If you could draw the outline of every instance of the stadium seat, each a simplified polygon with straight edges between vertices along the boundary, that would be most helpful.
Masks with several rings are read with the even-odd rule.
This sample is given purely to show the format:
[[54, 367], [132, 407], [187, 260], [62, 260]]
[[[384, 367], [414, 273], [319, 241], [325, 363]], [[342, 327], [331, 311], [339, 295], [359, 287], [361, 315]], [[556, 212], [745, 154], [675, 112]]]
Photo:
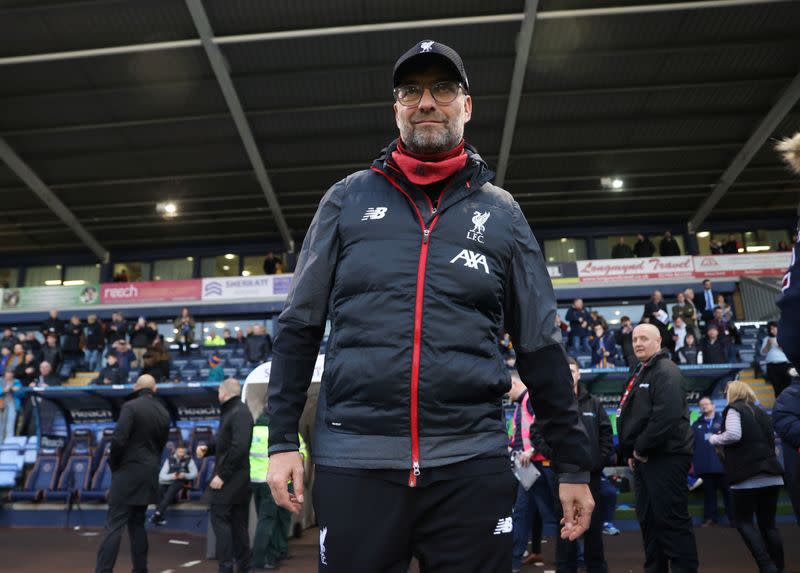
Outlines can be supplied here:
[[16, 445], [20, 451], [24, 449], [28, 441], [28, 437], [24, 436], [9, 436], [4, 439], [1, 445]]
[[51, 490], [45, 490], [44, 495], [44, 499], [58, 501], [66, 501], [79, 492], [88, 489], [89, 482], [91, 474], [91, 456], [87, 455], [72, 455], [67, 461], [55, 488]]
[[223, 357], [227, 358], [233, 356], [234, 352], [234, 348], [230, 347], [221, 347], [223, 348], [218, 348], [216, 353], [220, 356]]
[[238, 376], [238, 369], [235, 367], [224, 367], [223, 371], [226, 377], [234, 377]]
[[212, 427], [207, 425], [198, 425], [192, 430], [189, 442], [189, 447], [191, 455], [194, 456], [198, 446], [201, 445], [210, 443], [213, 439], [214, 433]]
[[0, 489], [6, 489], [15, 487], [18, 473], [15, 464], [6, 464], [0, 463]]
[[10, 444], [4, 444], [6, 443], [0, 445], [0, 464], [14, 465], [19, 473], [22, 469], [24, 464], [24, 453], [20, 449], [18, 445], [14, 443]]
[[80, 492], [80, 499], [88, 501], [107, 501], [111, 483], [112, 474], [108, 462], [108, 456], [106, 453], [101, 459], [91, 481], [89, 488]]
[[14, 501], [41, 501], [44, 491], [54, 489], [58, 475], [58, 467], [59, 459], [57, 455], [51, 454], [43, 454], [38, 457], [36, 462], [28, 475], [22, 490], [9, 492], [9, 500]]
[[242, 356], [234, 356], [236, 357], [231, 357], [228, 361], [229, 366], [239, 368], [241, 368], [245, 366], [245, 358]]
[[204, 380], [208, 379], [210, 373], [210, 369], [208, 368], [201, 368], [199, 371], [200, 378]]
[[189, 363], [188, 359], [175, 359], [172, 361], [172, 365], [175, 369], [180, 370], [186, 367]]
[[209, 456], [204, 458], [201, 462], [198, 474], [189, 493], [189, 499], [194, 500], [200, 499], [203, 495], [214, 474], [215, 466], [215, 456]]
[[65, 450], [64, 454], [67, 458], [75, 454], [86, 455], [91, 454], [92, 447], [94, 444], [94, 433], [88, 428], [73, 429], [70, 440]]
[[189, 382], [193, 381], [197, 381], [199, 376], [199, 371], [197, 370], [187, 368], [180, 371], [180, 378], [185, 381]]
[[107, 428], [103, 430], [102, 435], [93, 453], [91, 470], [92, 474], [96, 471], [103, 456], [107, 454], [107, 451], [110, 446], [111, 440], [113, 436], [113, 428]]

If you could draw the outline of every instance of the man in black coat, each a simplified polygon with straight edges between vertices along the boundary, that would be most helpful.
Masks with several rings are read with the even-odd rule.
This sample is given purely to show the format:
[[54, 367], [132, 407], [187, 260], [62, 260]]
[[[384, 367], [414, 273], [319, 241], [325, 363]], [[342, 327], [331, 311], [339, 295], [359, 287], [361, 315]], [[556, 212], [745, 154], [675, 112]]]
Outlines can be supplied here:
[[199, 459], [207, 455], [216, 455], [215, 474], [209, 485], [211, 521], [216, 539], [216, 551], [220, 573], [233, 573], [235, 562], [238, 572], [245, 573], [252, 571], [248, 529], [248, 516], [251, 492], [250, 487], [249, 450], [252, 439], [253, 418], [248, 408], [240, 399], [241, 389], [239, 381], [231, 378], [224, 381], [219, 385], [218, 396], [221, 407], [221, 419], [216, 441], [210, 444], [198, 446], [196, 454]]
[[158, 475], [160, 464], [160, 457], [168, 438], [170, 419], [168, 412], [155, 396], [156, 384], [152, 376], [142, 375], [136, 382], [133, 392], [122, 407], [110, 445], [109, 463], [112, 473], [109, 507], [105, 528], [105, 536], [98, 550], [95, 573], [111, 573], [117, 558], [122, 530], [127, 525], [130, 540], [133, 573], [147, 573], [147, 557], [148, 545], [145, 527], [145, 514], [148, 503], [158, 503], [159, 495]]
[[661, 337], [657, 328], [649, 324], [641, 324], [634, 329], [633, 339], [634, 351], [640, 362], [632, 372], [621, 401], [617, 422], [621, 455], [633, 472], [636, 497], [636, 511], [643, 535], [645, 554], [645, 572], [650, 573], [696, 573], [698, 569], [697, 550], [688, 508], [688, 490], [685, 480], [692, 460], [693, 442], [682, 374], [670, 359], [669, 352], [661, 347]]

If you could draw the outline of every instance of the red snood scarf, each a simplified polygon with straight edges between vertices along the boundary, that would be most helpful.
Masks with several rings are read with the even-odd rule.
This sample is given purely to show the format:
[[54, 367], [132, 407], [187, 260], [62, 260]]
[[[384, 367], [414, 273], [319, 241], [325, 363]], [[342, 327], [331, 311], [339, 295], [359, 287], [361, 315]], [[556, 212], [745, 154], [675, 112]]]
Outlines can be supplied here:
[[466, 144], [463, 140], [453, 149], [435, 154], [425, 155], [413, 153], [406, 149], [399, 140], [396, 150], [392, 152], [392, 159], [408, 180], [417, 185], [430, 185], [447, 179], [465, 167], [467, 160], [467, 155], [464, 149]]

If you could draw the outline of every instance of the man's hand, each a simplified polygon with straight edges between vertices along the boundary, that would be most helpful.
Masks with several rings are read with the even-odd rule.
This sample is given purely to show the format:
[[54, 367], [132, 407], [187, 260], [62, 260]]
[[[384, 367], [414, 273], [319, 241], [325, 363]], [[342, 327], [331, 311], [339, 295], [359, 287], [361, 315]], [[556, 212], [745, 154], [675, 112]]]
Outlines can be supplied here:
[[627, 464], [631, 471], [633, 471], [635, 466], [635, 462], [634, 458], [628, 458], [627, 463]]
[[595, 503], [590, 490], [587, 484], [566, 484], [562, 483], [559, 487], [559, 496], [562, 506], [564, 516], [561, 521], [561, 538], [570, 541], [575, 541], [589, 528], [591, 516]]
[[215, 475], [213, 479], [211, 481], [209, 485], [211, 489], [218, 490], [222, 488], [224, 484], [224, 481], [217, 475]]
[[201, 445], [196, 448], [196, 457], [200, 459], [202, 459], [206, 454], [208, 449], [207, 445]]
[[[278, 506], [288, 509], [293, 513], [299, 515], [304, 501], [304, 474], [303, 457], [296, 451], [278, 453], [271, 455], [267, 479], [273, 498]], [[290, 494], [288, 486], [289, 481], [293, 482], [294, 494]]]

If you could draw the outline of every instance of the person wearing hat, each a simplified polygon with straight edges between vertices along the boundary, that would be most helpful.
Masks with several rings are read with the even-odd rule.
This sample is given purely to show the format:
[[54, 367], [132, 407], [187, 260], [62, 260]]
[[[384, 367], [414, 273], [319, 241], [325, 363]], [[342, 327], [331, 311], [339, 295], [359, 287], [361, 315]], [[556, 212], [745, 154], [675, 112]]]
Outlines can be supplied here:
[[210, 356], [208, 360], [209, 367], [208, 382], [222, 382], [225, 378], [222, 358], [216, 354]]
[[553, 448], [564, 514], [561, 536], [574, 540], [588, 528], [594, 503], [588, 487], [590, 465], [589, 440], [581, 422], [559, 327], [555, 326], [556, 301], [542, 252], [519, 205], [508, 192], [490, 183], [495, 175], [473, 147], [464, 141], [464, 129], [474, 111], [470, 84], [462, 59], [454, 49], [432, 39], [413, 44], [396, 62], [393, 73], [394, 117], [399, 133], [370, 166], [333, 185], [323, 197], [299, 255], [292, 287], [276, 329], [268, 395], [270, 465], [267, 479], [276, 503], [299, 514], [305, 499], [298, 427], [328, 316], [331, 324], [314, 434], [314, 507], [320, 530], [319, 571], [405, 571], [413, 555], [419, 559], [422, 571], [480, 573], [511, 570], [512, 515], [517, 482], [510, 470], [501, 403], [511, 384], [499, 343], [507, 330], [516, 353], [516, 368], [530, 392], [544, 438]]

